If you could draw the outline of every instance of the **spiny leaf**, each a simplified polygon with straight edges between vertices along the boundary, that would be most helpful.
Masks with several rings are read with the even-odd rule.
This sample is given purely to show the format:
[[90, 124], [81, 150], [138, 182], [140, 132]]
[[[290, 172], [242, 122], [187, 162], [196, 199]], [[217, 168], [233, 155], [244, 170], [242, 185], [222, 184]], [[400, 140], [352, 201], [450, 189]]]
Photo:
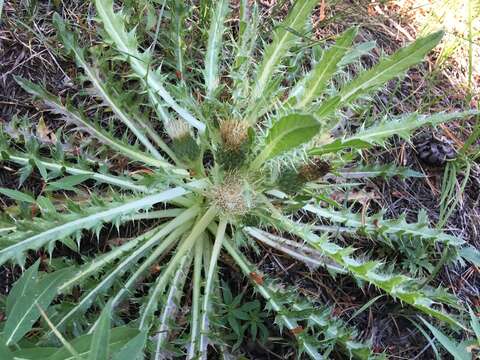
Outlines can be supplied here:
[[157, 150], [151, 143], [140, 128], [138, 124], [132, 119], [129, 116], [116, 99], [110, 92], [105, 84], [101, 80], [97, 70], [89, 65], [84, 56], [84, 50], [78, 46], [74, 33], [69, 29], [68, 29], [60, 16], [56, 12], [53, 17], [54, 24], [67, 51], [74, 54], [77, 64], [84, 69], [85, 73], [103, 101], [110, 107], [115, 114], [135, 135], [138, 139], [149, 151], [156, 159], [162, 160], [163, 158]]
[[293, 104], [294, 108], [303, 109], [320, 97], [327, 86], [329, 81], [338, 69], [339, 63], [348, 51], [357, 33], [357, 28], [353, 27], [341, 34], [335, 43], [327, 50], [325, 50], [322, 57], [308, 74], [296, 84], [292, 91], [288, 102]]
[[29, 249], [37, 249], [50, 242], [67, 237], [79, 230], [86, 229], [90, 229], [104, 222], [109, 222], [116, 218], [130, 214], [142, 209], [148, 208], [157, 203], [168, 201], [187, 194], [189, 191], [177, 187], [157, 194], [146, 196], [142, 198], [128, 201], [122, 204], [112, 203], [111, 207], [99, 212], [87, 215], [71, 221], [60, 224], [56, 224], [52, 227], [35, 235], [28, 233], [14, 244], [5, 248], [0, 250], [0, 265], [11, 259], [21, 255], [25, 251]]
[[367, 232], [382, 235], [395, 235], [401, 237], [408, 237], [429, 240], [433, 242], [441, 242], [453, 246], [459, 246], [465, 242], [461, 239], [447, 234], [438, 229], [429, 227], [428, 222], [424, 219], [419, 218], [419, 222], [415, 223], [407, 223], [404, 217], [391, 220], [383, 218], [382, 214], [370, 216], [362, 216], [362, 214], [351, 213], [349, 210], [335, 210], [312, 205], [307, 205], [303, 208], [309, 212], [313, 213], [322, 218], [325, 218], [335, 223], [339, 223], [345, 226], [357, 229], [362, 229]]
[[72, 175], [65, 177], [60, 180], [49, 182], [47, 187], [46, 189], [51, 191], [62, 190], [68, 190], [72, 191], [75, 190], [75, 186], [79, 185], [91, 177], [90, 176], [89, 174], [79, 174], [77, 175]]
[[274, 32], [272, 41], [267, 47], [264, 52], [262, 62], [259, 66], [256, 77], [256, 83], [253, 95], [253, 99], [259, 99], [271, 80], [273, 74], [290, 48], [294, 44], [297, 37], [297, 33], [301, 33], [306, 25], [307, 20], [315, 5], [318, 5], [318, 0], [305, 0], [303, 1], [297, 1], [287, 17], [282, 24], [278, 25]]
[[19, 202], [35, 203], [35, 199], [31, 196], [25, 193], [15, 190], [4, 188], [0, 188], [0, 193], [14, 200], [21, 201]]
[[338, 170], [338, 173], [342, 176], [349, 179], [360, 178], [385, 177], [389, 177], [398, 176], [402, 178], [409, 177], [424, 177], [423, 174], [408, 168], [395, 166], [394, 164], [388, 164], [384, 165], [380, 164], [375, 164], [373, 165], [363, 165], [351, 168]]
[[260, 20], [257, 3], [255, 2], [251, 7], [248, 0], [241, 0], [240, 9], [239, 39], [237, 45], [237, 50], [234, 63], [230, 75], [234, 81], [232, 97], [238, 105], [239, 104], [246, 100], [251, 90], [250, 86], [249, 71], [254, 62], [253, 53], [258, 35], [258, 27]]
[[296, 223], [279, 214], [275, 213], [271, 222], [276, 226], [301, 238], [328, 257], [351, 272], [354, 277], [366, 281], [375, 286], [383, 290], [391, 296], [411, 305], [421, 311], [438, 319], [446, 322], [455, 327], [465, 328], [463, 324], [456, 319], [451, 315], [434, 307], [436, 303], [428, 293], [426, 289], [422, 290], [415, 290], [416, 280], [404, 275], [393, 274], [381, 271], [381, 264], [377, 261], [365, 261], [354, 258], [350, 256], [351, 251], [329, 241], [325, 238], [320, 238], [312, 232], [305, 225]]
[[46, 106], [53, 112], [62, 116], [64, 120], [81, 128], [100, 141], [104, 143], [133, 160], [139, 161], [152, 166], [169, 169], [172, 169], [172, 165], [163, 160], [154, 158], [133, 147], [114, 138], [107, 132], [98, 126], [90, 122], [81, 112], [69, 105], [63, 105], [59, 99], [46, 91], [42, 87], [20, 77], [15, 77], [15, 79], [23, 89], [35, 96], [39, 97], [44, 101]]
[[[65, 161], [54, 161], [36, 157], [36, 164], [40, 163], [47, 169], [51, 171], [60, 173], [65, 172], [72, 175], [80, 175], [94, 179], [99, 183], [104, 183], [120, 187], [121, 188], [143, 193], [150, 193], [157, 190], [141, 185], [137, 184], [131, 179], [106, 173], [100, 173], [89, 170], [77, 165], [71, 164]], [[4, 154], [9, 158], [7, 159], [20, 165], [30, 165], [31, 155], [12, 150], [13, 149], [5, 149]]]
[[119, 51], [126, 56], [133, 70], [139, 78], [143, 79], [145, 83], [151, 90], [154, 94], [159, 96], [186, 121], [201, 132], [205, 131], [205, 125], [194, 117], [189, 111], [181, 107], [164, 87], [160, 76], [150, 68], [151, 58], [150, 54], [146, 52], [142, 53], [138, 52], [138, 43], [133, 32], [128, 33], [125, 29], [123, 16], [122, 12], [116, 14], [113, 10], [113, 0], [95, 0], [95, 4], [99, 17], [103, 23], [105, 30], [111, 38]]
[[439, 43], [444, 35], [444, 31], [438, 31], [427, 36], [416, 40], [411, 44], [402, 48], [392, 55], [383, 59], [371, 69], [362, 73], [352, 81], [341, 89], [340, 94], [343, 103], [351, 102], [358, 97], [378, 88], [389, 80], [404, 73], [408, 69], [414, 65], [422, 61], [427, 53]]
[[406, 115], [390, 120], [386, 120], [377, 125], [367, 128], [362, 128], [355, 134], [341, 139], [337, 139], [332, 142], [317, 148], [312, 149], [308, 152], [312, 155], [321, 155], [340, 151], [346, 149], [361, 149], [370, 147], [374, 145], [384, 145], [387, 139], [395, 135], [408, 139], [412, 131], [422, 126], [429, 125], [434, 126], [445, 122], [464, 118], [478, 114], [479, 112], [475, 110], [470, 111], [446, 113], [439, 113], [431, 115], [422, 115], [414, 113]]
[[205, 82], [207, 90], [207, 97], [211, 97], [213, 93], [217, 88], [219, 83], [219, 56], [222, 46], [222, 38], [224, 30], [224, 24], [229, 8], [229, 0], [218, 0], [211, 18], [207, 50], [205, 58], [205, 68], [204, 70]]

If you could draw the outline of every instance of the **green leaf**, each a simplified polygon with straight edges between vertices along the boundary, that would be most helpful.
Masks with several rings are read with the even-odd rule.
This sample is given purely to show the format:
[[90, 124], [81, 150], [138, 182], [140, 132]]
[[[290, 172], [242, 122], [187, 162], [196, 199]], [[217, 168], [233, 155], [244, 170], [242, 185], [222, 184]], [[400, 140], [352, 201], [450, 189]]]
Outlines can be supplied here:
[[162, 80], [159, 74], [150, 68], [150, 64], [152, 63], [151, 54], [147, 52], [141, 53], [138, 50], [138, 43], [133, 32], [127, 32], [125, 28], [123, 14], [120, 12], [116, 14], [113, 10], [113, 0], [95, 0], [95, 5], [99, 18], [103, 23], [105, 31], [113, 41], [120, 53], [126, 57], [136, 75], [145, 82], [146, 86], [156, 95], [160, 96], [170, 108], [177, 112], [179, 116], [201, 132], [204, 132], [206, 128], [205, 124], [198, 120], [187, 110], [180, 106], [162, 84]]
[[456, 360], [472, 360], [472, 355], [464, 349], [458, 345], [447, 336], [439, 330], [430, 324], [422, 318], [421, 319], [423, 322], [429, 329], [435, 337]]
[[[144, 163], [151, 166], [169, 169], [176, 170], [172, 169], [172, 165], [164, 160], [155, 158], [140, 150], [115, 138], [101, 127], [91, 121], [80, 111], [69, 104], [63, 105], [59, 98], [53, 95], [40, 86], [20, 77], [14, 76], [15, 80], [24, 90], [37, 97], [42, 99], [51, 112], [62, 116], [63, 120], [69, 123], [77, 126], [97, 139], [130, 159]], [[185, 174], [182, 170], [179, 174]]]
[[253, 168], [257, 168], [263, 164], [266, 161], [285, 152], [293, 149], [309, 141], [317, 134], [320, 129], [320, 124], [312, 115], [300, 114], [291, 114], [281, 118], [273, 124], [273, 125], [269, 130], [265, 143], [265, 147], [255, 160], [252, 166]]
[[273, 36], [273, 40], [266, 48], [263, 55], [263, 59], [258, 69], [256, 77], [256, 84], [253, 96], [253, 101], [261, 97], [268, 84], [272, 79], [273, 74], [290, 48], [294, 45], [298, 33], [302, 33], [305, 27], [308, 18], [314, 7], [318, 4], [318, 0], [302, 0], [297, 1], [287, 17], [275, 30]]
[[381, 164], [376, 164], [374, 165], [361, 165], [356, 167], [345, 169], [338, 170], [341, 176], [349, 179], [360, 178], [385, 177], [389, 177], [398, 176], [402, 178], [409, 177], [417, 177], [421, 178], [426, 176], [421, 173], [406, 167], [399, 167], [392, 164], [383, 165]]
[[[33, 347], [35, 348], [24, 349], [18, 350], [13, 353], [14, 357], [13, 359], [17, 360], [21, 359], [34, 360], [43, 360], [47, 359], [55, 353], [59, 349], [52, 347]], [[2, 359], [3, 360], [3, 356]]]
[[144, 359], [143, 355], [143, 350], [145, 346], [147, 338], [147, 332], [141, 332], [127, 343], [117, 352], [113, 355], [112, 360], [137, 360]]
[[84, 56], [84, 49], [80, 48], [71, 29], [68, 29], [60, 16], [56, 12], [53, 17], [53, 21], [61, 40], [64, 45], [67, 52], [74, 54], [77, 64], [84, 69], [85, 73], [92, 84], [96, 95], [108, 105], [115, 114], [135, 135], [138, 139], [156, 159], [162, 160], [163, 158], [157, 150], [151, 143], [145, 135], [139, 124], [131, 118], [123, 108], [117, 99], [112, 95], [107, 86], [100, 78], [97, 70], [89, 65]]
[[65, 177], [60, 180], [55, 181], [49, 183], [46, 189], [50, 191], [63, 190], [69, 190], [74, 191], [76, 186], [80, 184], [90, 178], [90, 174], [80, 174], [78, 175], [72, 175]]
[[[108, 344], [109, 352], [114, 353], [123, 348], [128, 342], [139, 334], [139, 330], [126, 327], [111, 328], [109, 343]], [[93, 334], [77, 337], [69, 343], [82, 359], [88, 359], [90, 355], [92, 341], [94, 336]], [[79, 360], [71, 354], [67, 348], [63, 347], [46, 360]]]
[[7, 298], [6, 303], [6, 313], [7, 317], [11, 314], [13, 306], [16, 304], [17, 300], [23, 298], [27, 293], [34, 286], [37, 281], [39, 264], [40, 264], [40, 259], [39, 259], [25, 271], [21, 277], [15, 282]]
[[461, 257], [475, 265], [475, 266], [480, 267], [480, 252], [479, 250], [472, 246], [466, 246], [459, 249], [459, 254]]
[[378, 124], [366, 129], [362, 128], [355, 134], [341, 139], [337, 139], [332, 142], [317, 148], [311, 149], [309, 152], [310, 155], [321, 155], [329, 153], [334, 153], [346, 149], [361, 149], [370, 147], [374, 145], [384, 145], [387, 139], [395, 135], [408, 139], [411, 133], [416, 129], [422, 126], [429, 125], [434, 126], [442, 123], [475, 115], [480, 112], [476, 110], [447, 113], [439, 113], [431, 115], [423, 115], [414, 113], [395, 118], [392, 120], [385, 120]]
[[362, 73], [351, 82], [346, 85], [341, 89], [340, 94], [343, 103], [351, 102], [358, 97], [378, 88], [389, 80], [402, 74], [412, 66], [422, 61], [427, 53], [439, 43], [444, 35], [444, 31], [439, 31], [422, 38], [418, 39], [409, 45], [400, 49], [391, 56], [382, 59], [379, 63], [369, 70]]
[[0, 188], [0, 193], [14, 200], [21, 201], [19, 202], [35, 203], [35, 199], [31, 196], [22, 192], [15, 190], [4, 188]]
[[111, 311], [112, 313], [111, 303], [108, 303], [104, 308], [96, 325], [93, 334], [88, 360], [109, 360], [109, 350], [111, 319]]
[[469, 308], [469, 312], [471, 319], [470, 324], [474, 332], [477, 339], [478, 344], [480, 345], [480, 322], [478, 317], [470, 307]]
[[[19, 357], [15, 357], [13, 353], [12, 354], [8, 347], [1, 343], [0, 344], [0, 351], [1, 359], [4, 360], [14, 360], [18, 358]], [[1, 0], [0, 2], [0, 12], [1, 10]]]
[[207, 51], [205, 57], [205, 68], [204, 73], [205, 79], [205, 83], [207, 90], [207, 97], [211, 97], [213, 93], [217, 88], [219, 83], [219, 56], [222, 46], [222, 38], [224, 30], [224, 22], [229, 10], [229, 0], [218, 0], [215, 10], [212, 14], [208, 41]]
[[57, 294], [58, 286], [63, 280], [71, 274], [71, 268], [67, 268], [44, 276], [38, 280], [36, 270], [29, 274], [33, 279], [26, 280], [23, 286], [28, 282], [30, 288], [24, 289], [22, 298], [18, 298], [12, 307], [5, 324], [3, 337], [7, 346], [15, 343], [25, 334], [29, 331], [40, 316], [40, 311], [38, 308], [46, 309]]
[[293, 103], [295, 108], [301, 109], [305, 108], [322, 95], [328, 83], [337, 70], [340, 62], [350, 48], [354, 39], [357, 34], [357, 28], [353, 27], [341, 34], [334, 45], [324, 52], [322, 57], [308, 74], [296, 84], [290, 95], [289, 102]]
[[67, 237], [76, 232], [83, 229], [88, 229], [104, 222], [109, 222], [122, 216], [128, 215], [142, 209], [148, 208], [157, 203], [168, 201], [182, 196], [190, 192], [182, 188], [178, 187], [128, 202], [120, 205], [117, 202], [114, 207], [70, 221], [60, 224], [53, 224], [54, 226], [42, 232], [32, 235], [31, 232], [26, 232], [25, 237], [19, 240], [17, 236], [16, 243], [0, 250], [0, 265], [9, 260], [21, 255], [26, 250], [39, 248], [50, 242]]

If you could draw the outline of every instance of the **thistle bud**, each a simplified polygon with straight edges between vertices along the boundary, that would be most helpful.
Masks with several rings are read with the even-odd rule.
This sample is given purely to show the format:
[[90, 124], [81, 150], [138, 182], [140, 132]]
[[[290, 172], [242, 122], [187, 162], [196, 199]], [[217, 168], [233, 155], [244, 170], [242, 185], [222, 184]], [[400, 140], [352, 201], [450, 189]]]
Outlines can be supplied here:
[[319, 159], [315, 159], [315, 160], [300, 167], [298, 172], [292, 168], [287, 168], [282, 170], [278, 178], [277, 183], [279, 189], [288, 194], [294, 194], [300, 191], [307, 182], [318, 180], [329, 172], [331, 168], [329, 163]]
[[326, 175], [331, 169], [330, 164], [327, 162], [320, 159], [314, 159], [313, 161], [308, 163], [304, 165], [300, 168], [299, 173], [306, 181], [314, 181], [319, 179]]
[[214, 205], [223, 212], [222, 213], [228, 216], [242, 216], [246, 214], [251, 207], [252, 200], [249, 192], [244, 185], [243, 181], [235, 176], [231, 176], [226, 178], [224, 182], [213, 187], [210, 196]]
[[250, 143], [248, 130], [249, 126], [245, 121], [225, 120], [220, 123], [220, 136], [222, 141], [222, 145], [217, 154], [218, 161], [225, 169], [230, 170], [240, 167], [245, 161], [247, 157]]
[[305, 179], [293, 168], [286, 168], [281, 171], [277, 180], [277, 185], [280, 190], [287, 194], [294, 194], [298, 192], [302, 188], [305, 183]]
[[189, 125], [184, 121], [179, 119], [169, 121], [166, 125], [166, 130], [168, 134], [172, 140], [172, 147], [174, 152], [178, 156], [184, 161], [191, 162], [197, 159], [200, 153], [200, 149], [194, 138], [192, 136]]

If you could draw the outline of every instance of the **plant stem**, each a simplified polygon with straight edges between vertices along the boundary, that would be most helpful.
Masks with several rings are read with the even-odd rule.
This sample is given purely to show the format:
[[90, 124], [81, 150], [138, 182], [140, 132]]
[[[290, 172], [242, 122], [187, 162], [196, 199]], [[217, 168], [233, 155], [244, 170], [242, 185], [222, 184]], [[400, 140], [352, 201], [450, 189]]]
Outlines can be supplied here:
[[192, 359], [196, 358], [199, 333], [199, 328], [200, 302], [200, 298], [202, 278], [201, 274], [202, 270], [203, 244], [205, 239], [203, 237], [196, 241], [195, 246], [193, 281], [192, 310], [191, 326], [190, 333], [190, 341], [188, 354], [187, 359]]

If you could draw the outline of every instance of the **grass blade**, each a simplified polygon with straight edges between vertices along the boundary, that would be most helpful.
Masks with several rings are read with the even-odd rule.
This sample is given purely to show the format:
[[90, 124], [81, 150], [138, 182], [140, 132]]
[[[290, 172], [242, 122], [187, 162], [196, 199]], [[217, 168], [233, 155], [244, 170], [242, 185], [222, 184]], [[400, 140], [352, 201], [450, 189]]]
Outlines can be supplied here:
[[98, 325], [95, 330], [92, 337], [92, 341], [89, 355], [88, 360], [108, 360], [109, 358], [110, 326], [111, 328], [111, 304], [109, 303], [103, 308], [102, 312], [98, 321]]

